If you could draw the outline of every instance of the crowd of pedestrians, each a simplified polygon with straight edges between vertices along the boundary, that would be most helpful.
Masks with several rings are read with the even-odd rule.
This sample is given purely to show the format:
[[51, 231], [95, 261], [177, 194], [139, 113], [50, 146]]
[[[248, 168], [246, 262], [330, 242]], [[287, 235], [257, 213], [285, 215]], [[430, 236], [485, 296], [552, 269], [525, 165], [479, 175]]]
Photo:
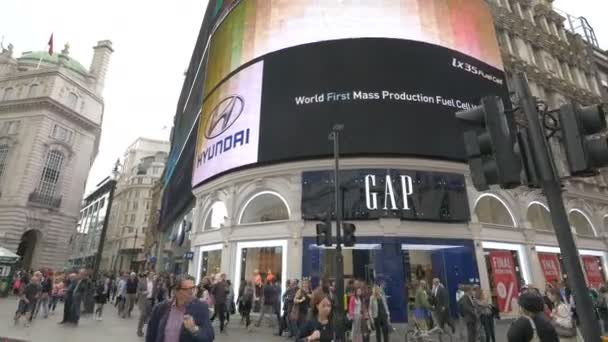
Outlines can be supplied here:
[[[188, 341], [206, 342], [214, 340], [215, 336], [211, 323], [217, 320], [220, 334], [227, 334], [230, 317], [238, 311], [241, 323], [250, 332], [265, 322], [276, 329], [275, 335], [296, 341], [334, 341], [335, 327], [338, 318], [346, 324], [348, 340], [353, 342], [382, 341], [388, 341], [393, 330], [388, 302], [382, 286], [358, 280], [349, 280], [346, 285], [344, 298], [337, 298], [333, 282], [323, 280], [313, 289], [310, 279], [288, 279], [283, 290], [280, 281], [270, 272], [263, 275], [257, 270], [235, 290], [226, 274], [219, 272], [202, 278], [198, 285], [187, 275], [124, 272], [115, 276], [108, 274], [94, 278], [86, 271], [54, 273], [50, 269], [34, 272], [18, 271], [13, 283], [13, 292], [19, 299], [14, 318], [15, 324], [30, 325], [37, 317], [45, 319], [54, 314], [59, 302], [64, 302], [61, 324], [77, 326], [89, 298], [93, 297], [92, 319], [102, 321], [105, 305], [109, 303], [116, 309], [116, 315], [122, 319], [130, 319], [136, 306], [139, 312], [135, 332], [138, 337], [145, 337], [145, 342]], [[453, 340], [475, 342], [496, 342], [495, 320], [500, 318], [498, 309], [478, 285], [460, 285], [455, 295], [457, 316], [453, 317], [450, 310], [450, 292], [436, 277], [429, 287], [424, 279], [413, 283], [413, 301], [410, 313], [410, 320], [423, 338], [439, 330], [453, 336]], [[558, 284], [550, 284], [542, 291], [532, 286], [524, 286], [517, 295], [521, 316], [510, 324], [507, 335], [508, 342], [551, 342], [580, 340], [575, 303], [566, 281]], [[608, 287], [602, 287], [598, 290], [590, 289], [597, 317], [601, 321], [604, 332], [608, 332]], [[336, 317], [338, 305], [343, 307], [344, 317]], [[259, 313], [256, 322], [252, 322], [251, 312]]]

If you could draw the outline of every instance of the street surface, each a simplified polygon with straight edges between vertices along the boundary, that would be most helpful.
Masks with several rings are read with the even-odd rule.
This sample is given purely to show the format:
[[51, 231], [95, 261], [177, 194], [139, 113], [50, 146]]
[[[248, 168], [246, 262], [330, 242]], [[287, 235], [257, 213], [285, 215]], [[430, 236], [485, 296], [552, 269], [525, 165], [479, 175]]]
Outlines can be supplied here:
[[[36, 319], [30, 327], [25, 327], [21, 322], [17, 327], [13, 323], [13, 316], [17, 306], [17, 299], [12, 296], [8, 298], [0, 298], [0, 341], [5, 342], [5, 338], [9, 338], [31, 342], [79, 342], [83, 341], [90, 342], [135, 342], [145, 340], [136, 336], [136, 328], [138, 320], [138, 312], [135, 308], [131, 319], [121, 319], [117, 316], [115, 307], [111, 304], [104, 306], [104, 321], [94, 321], [91, 316], [83, 316], [78, 327], [58, 325], [57, 323], [62, 319], [63, 305], [59, 303], [55, 314], [46, 319], [40, 317]], [[239, 316], [234, 316], [228, 328], [228, 333], [220, 335], [218, 327], [214, 324], [217, 342], [284, 342], [289, 341], [284, 337], [273, 336], [275, 330], [264, 327], [255, 329], [251, 332], [247, 332], [245, 328], [239, 324]], [[497, 342], [506, 342], [506, 332], [507, 326], [506, 322], [497, 323]], [[404, 341], [404, 326], [399, 326], [397, 332], [391, 335], [391, 341]], [[370, 341], [376, 341], [373, 336]]]

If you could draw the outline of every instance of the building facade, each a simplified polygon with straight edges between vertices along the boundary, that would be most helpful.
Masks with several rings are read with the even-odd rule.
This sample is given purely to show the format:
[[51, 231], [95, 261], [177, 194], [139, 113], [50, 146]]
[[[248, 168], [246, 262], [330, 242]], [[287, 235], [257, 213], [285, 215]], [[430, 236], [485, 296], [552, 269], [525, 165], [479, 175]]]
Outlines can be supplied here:
[[69, 249], [70, 251], [66, 267], [73, 269], [79, 269], [83, 268], [90, 269], [94, 268], [102, 237], [104, 225], [109, 211], [111, 207], [111, 203], [110, 199], [115, 182], [112, 178], [106, 177], [96, 188], [92, 193], [85, 197], [80, 213], [78, 223], [69, 241]]
[[[467, 165], [462, 162], [412, 156], [390, 157], [368, 153], [364, 156], [349, 157], [340, 162], [345, 219], [356, 225], [357, 244], [344, 252], [344, 277], [383, 284], [390, 299], [391, 318], [396, 321], [406, 321], [410, 313], [406, 308], [413, 302], [415, 282], [439, 277], [450, 291], [451, 311], [456, 315], [457, 307], [453, 296], [459, 284], [479, 284], [506, 316], [518, 314], [516, 297], [520, 286], [532, 283], [540, 287], [567, 278], [545, 200], [540, 191], [523, 188], [480, 192], [473, 187]], [[259, 83], [282, 95], [289, 94], [288, 75], [275, 85], [267, 80], [283, 50], [251, 61], [229, 74], [216, 86], [209, 78], [216, 79], [221, 72], [212, 68], [213, 75], [198, 74], [197, 59], [190, 66], [191, 77], [185, 83], [175, 121], [182, 125], [187, 115], [182, 112], [192, 101], [191, 93], [209, 94], [211, 105], [199, 102], [202, 125], [194, 124], [191, 135], [171, 139], [185, 144], [178, 154], [175, 170], [192, 170], [192, 159], [195, 164], [193, 187], [194, 201], [160, 228], [181, 246], [189, 246], [194, 258], [186, 269], [198, 279], [221, 271], [228, 274], [236, 289], [245, 280], [273, 277], [281, 280], [308, 277], [316, 284], [322, 279], [334, 277], [334, 250], [316, 244], [316, 225], [333, 214], [333, 160], [326, 158], [300, 158], [239, 168], [225, 168], [216, 176], [205, 174], [212, 166], [197, 175], [196, 167], [235, 148], [239, 131], [218, 141], [211, 139], [228, 131], [235, 121], [232, 114], [246, 115], [244, 107], [254, 101], [248, 89], [234, 84], [242, 80], [248, 85]], [[507, 86], [516, 72], [527, 72], [533, 94], [551, 110], [571, 101], [586, 105], [600, 103], [602, 96], [602, 77], [587, 41], [565, 26], [565, 17], [552, 7], [552, 1], [491, 0], [486, 2], [491, 12]], [[597, 287], [608, 277], [608, 179], [603, 172], [591, 178], [569, 178], [565, 183], [565, 202], [589, 286]], [[256, 1], [230, 1], [219, 13], [217, 21], [235, 19], [229, 17]], [[564, 155], [558, 140], [553, 138], [550, 143], [561, 175], [568, 176]], [[345, 95], [331, 99], [327, 97], [313, 96], [301, 100], [303, 107], [307, 100], [321, 112], [323, 102], [353, 100]], [[213, 37], [226, 38], [221, 24], [211, 20], [211, 26], [210, 60], [221, 44], [214, 45]], [[297, 151], [301, 140], [315, 144], [306, 133], [290, 132], [286, 144]], [[164, 196], [177, 196], [182, 176], [167, 180]], [[349, 138], [349, 125], [345, 122], [346, 151], [356, 144], [355, 139], [370, 140], [373, 134]], [[276, 38], [272, 48], [299, 49]], [[263, 90], [261, 111], [271, 112], [278, 103], [266, 104]], [[201, 150], [192, 139], [198, 129], [200, 145], [212, 147]], [[302, 51], [316, 44], [317, 40], [305, 41], [303, 32], [298, 43], [311, 42]], [[277, 135], [285, 134], [279, 130], [290, 123], [281, 120], [283, 126], [273, 126]], [[246, 94], [222, 98], [223, 86], [231, 91], [225, 94]], [[297, 12], [299, 23], [313, 20]], [[333, 27], [328, 32], [339, 35], [341, 27]], [[297, 116], [297, 121], [305, 132], [305, 121]], [[329, 67], [323, 70], [324, 77], [331, 79]], [[211, 83], [210, 91], [199, 84]], [[292, 110], [303, 116], [300, 107]], [[272, 26], [272, 18], [263, 25]], [[332, 49], [328, 42], [322, 49]]]
[[143, 250], [151, 215], [153, 211], [153, 189], [156, 182], [162, 175], [169, 148], [168, 142], [143, 138], [139, 138], [127, 148], [118, 177], [102, 258], [100, 270], [125, 271], [136, 270], [145, 265], [146, 259]]
[[58, 268], [64, 266], [68, 256], [68, 241], [79, 219], [80, 207], [89, 170], [98, 152], [104, 105], [102, 96], [105, 78], [113, 50], [111, 41], [103, 40], [95, 46], [91, 66], [87, 69], [70, 56], [67, 44], [61, 52], [50, 55], [46, 52], [27, 52], [17, 58], [13, 56], [13, 46], [3, 47], [0, 56], [0, 114], [2, 128], [0, 140], [0, 185], [2, 195], [0, 199], [0, 244], [19, 254], [24, 268], [36, 268], [45, 267]]

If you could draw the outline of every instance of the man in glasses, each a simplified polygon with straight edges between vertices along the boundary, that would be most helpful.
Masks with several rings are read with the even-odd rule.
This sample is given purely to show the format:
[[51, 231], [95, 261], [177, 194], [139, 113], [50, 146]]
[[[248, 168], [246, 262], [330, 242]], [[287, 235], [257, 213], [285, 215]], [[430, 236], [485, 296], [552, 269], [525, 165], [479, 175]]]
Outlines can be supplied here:
[[146, 334], [146, 342], [210, 342], [214, 340], [214, 334], [209, 317], [209, 310], [207, 304], [196, 299], [194, 295], [196, 288], [193, 277], [186, 275], [180, 275], [176, 277], [174, 299], [170, 302], [166, 301], [155, 306], [151, 315]]

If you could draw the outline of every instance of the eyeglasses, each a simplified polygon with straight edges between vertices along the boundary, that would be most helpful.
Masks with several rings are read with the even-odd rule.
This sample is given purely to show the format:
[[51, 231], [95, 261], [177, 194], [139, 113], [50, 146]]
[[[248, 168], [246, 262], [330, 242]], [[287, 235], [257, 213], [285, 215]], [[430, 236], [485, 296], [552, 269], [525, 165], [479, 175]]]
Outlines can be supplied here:
[[191, 286], [193, 287], [181, 287], [177, 289], [179, 290], [188, 290], [192, 291], [196, 289], [196, 286]]

